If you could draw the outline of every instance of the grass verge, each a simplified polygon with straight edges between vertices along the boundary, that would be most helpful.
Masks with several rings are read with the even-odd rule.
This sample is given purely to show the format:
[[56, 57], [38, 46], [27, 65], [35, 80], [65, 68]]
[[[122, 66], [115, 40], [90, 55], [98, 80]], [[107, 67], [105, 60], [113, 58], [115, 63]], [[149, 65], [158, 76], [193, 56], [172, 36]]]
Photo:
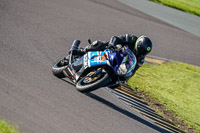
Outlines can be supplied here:
[[187, 124], [188, 124], [189, 128], [193, 128], [198, 132], [200, 132], [200, 76], [200, 67], [198, 67], [182, 63], [170, 62], [165, 64], [155, 65], [144, 64], [137, 72], [128, 82], [131, 87], [136, 88], [140, 91], [143, 91], [148, 94], [148, 96], [152, 98], [156, 101], [162, 104], [166, 109], [174, 114], [177, 119], [182, 121]]
[[149, 0], [157, 3], [161, 3], [168, 6], [184, 11], [195, 15], [200, 16], [200, 0]]
[[6, 122], [2, 120], [0, 120], [0, 133], [20, 133], [15, 126], [11, 125], [10, 125]]

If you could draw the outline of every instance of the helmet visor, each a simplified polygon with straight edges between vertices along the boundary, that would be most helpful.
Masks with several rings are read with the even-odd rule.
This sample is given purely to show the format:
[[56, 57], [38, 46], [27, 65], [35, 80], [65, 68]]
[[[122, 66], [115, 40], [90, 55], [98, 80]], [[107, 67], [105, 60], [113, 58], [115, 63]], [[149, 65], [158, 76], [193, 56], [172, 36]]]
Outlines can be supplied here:
[[145, 56], [151, 51], [147, 51], [147, 49], [145, 49], [142, 47], [138, 47], [138, 53], [141, 55]]

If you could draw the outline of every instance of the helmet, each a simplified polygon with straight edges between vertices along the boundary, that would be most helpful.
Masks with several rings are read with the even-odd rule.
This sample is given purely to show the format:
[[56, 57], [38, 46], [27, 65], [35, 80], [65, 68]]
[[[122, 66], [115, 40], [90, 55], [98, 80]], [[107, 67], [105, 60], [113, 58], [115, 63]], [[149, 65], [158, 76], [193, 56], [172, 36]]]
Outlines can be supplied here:
[[144, 36], [140, 36], [137, 40], [135, 44], [135, 49], [137, 54], [145, 56], [149, 53], [151, 52], [153, 45], [151, 41], [148, 37]]

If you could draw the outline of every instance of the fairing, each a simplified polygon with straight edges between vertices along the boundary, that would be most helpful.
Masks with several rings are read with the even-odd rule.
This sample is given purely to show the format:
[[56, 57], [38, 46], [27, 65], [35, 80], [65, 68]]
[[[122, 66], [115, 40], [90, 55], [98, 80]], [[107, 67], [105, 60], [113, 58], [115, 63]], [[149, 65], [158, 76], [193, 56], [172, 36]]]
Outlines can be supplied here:
[[[135, 67], [136, 62], [136, 58], [134, 54], [129, 49], [125, 48], [123, 48], [121, 52], [113, 52], [113, 53], [108, 49], [107, 49], [103, 51], [95, 51], [87, 52], [85, 55], [68, 67], [68, 73], [69, 73], [73, 76], [76, 81], [80, 79], [80, 76], [82, 76], [85, 74], [86, 74], [94, 68], [97, 67], [109, 66], [114, 71], [113, 76], [115, 75], [122, 76], [126, 76], [130, 75], [133, 71]], [[122, 73], [120, 72], [125, 71]]]

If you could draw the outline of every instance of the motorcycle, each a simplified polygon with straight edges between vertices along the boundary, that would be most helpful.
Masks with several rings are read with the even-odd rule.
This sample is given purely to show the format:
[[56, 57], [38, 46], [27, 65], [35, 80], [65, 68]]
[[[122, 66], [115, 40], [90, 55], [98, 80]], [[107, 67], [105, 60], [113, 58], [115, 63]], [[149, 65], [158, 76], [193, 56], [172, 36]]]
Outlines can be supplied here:
[[[135, 68], [136, 64], [137, 61], [135, 56], [132, 51], [125, 46], [122, 47], [116, 50], [117, 49], [106, 49], [103, 51], [90, 51], [81, 56], [74, 54], [73, 53], [74, 50], [79, 49], [80, 44], [80, 40], [75, 40], [72, 45], [71, 47], [70, 54], [66, 57], [63, 58], [55, 63], [52, 67], [52, 71], [55, 76], [59, 78], [65, 78], [65, 77], [69, 78], [76, 87], [78, 91], [85, 93], [96, 90], [97, 89], [101, 87], [110, 86], [108, 85], [118, 84], [121, 79], [125, 77], [130, 75]], [[91, 46], [91, 40], [89, 39], [88, 41]]]

